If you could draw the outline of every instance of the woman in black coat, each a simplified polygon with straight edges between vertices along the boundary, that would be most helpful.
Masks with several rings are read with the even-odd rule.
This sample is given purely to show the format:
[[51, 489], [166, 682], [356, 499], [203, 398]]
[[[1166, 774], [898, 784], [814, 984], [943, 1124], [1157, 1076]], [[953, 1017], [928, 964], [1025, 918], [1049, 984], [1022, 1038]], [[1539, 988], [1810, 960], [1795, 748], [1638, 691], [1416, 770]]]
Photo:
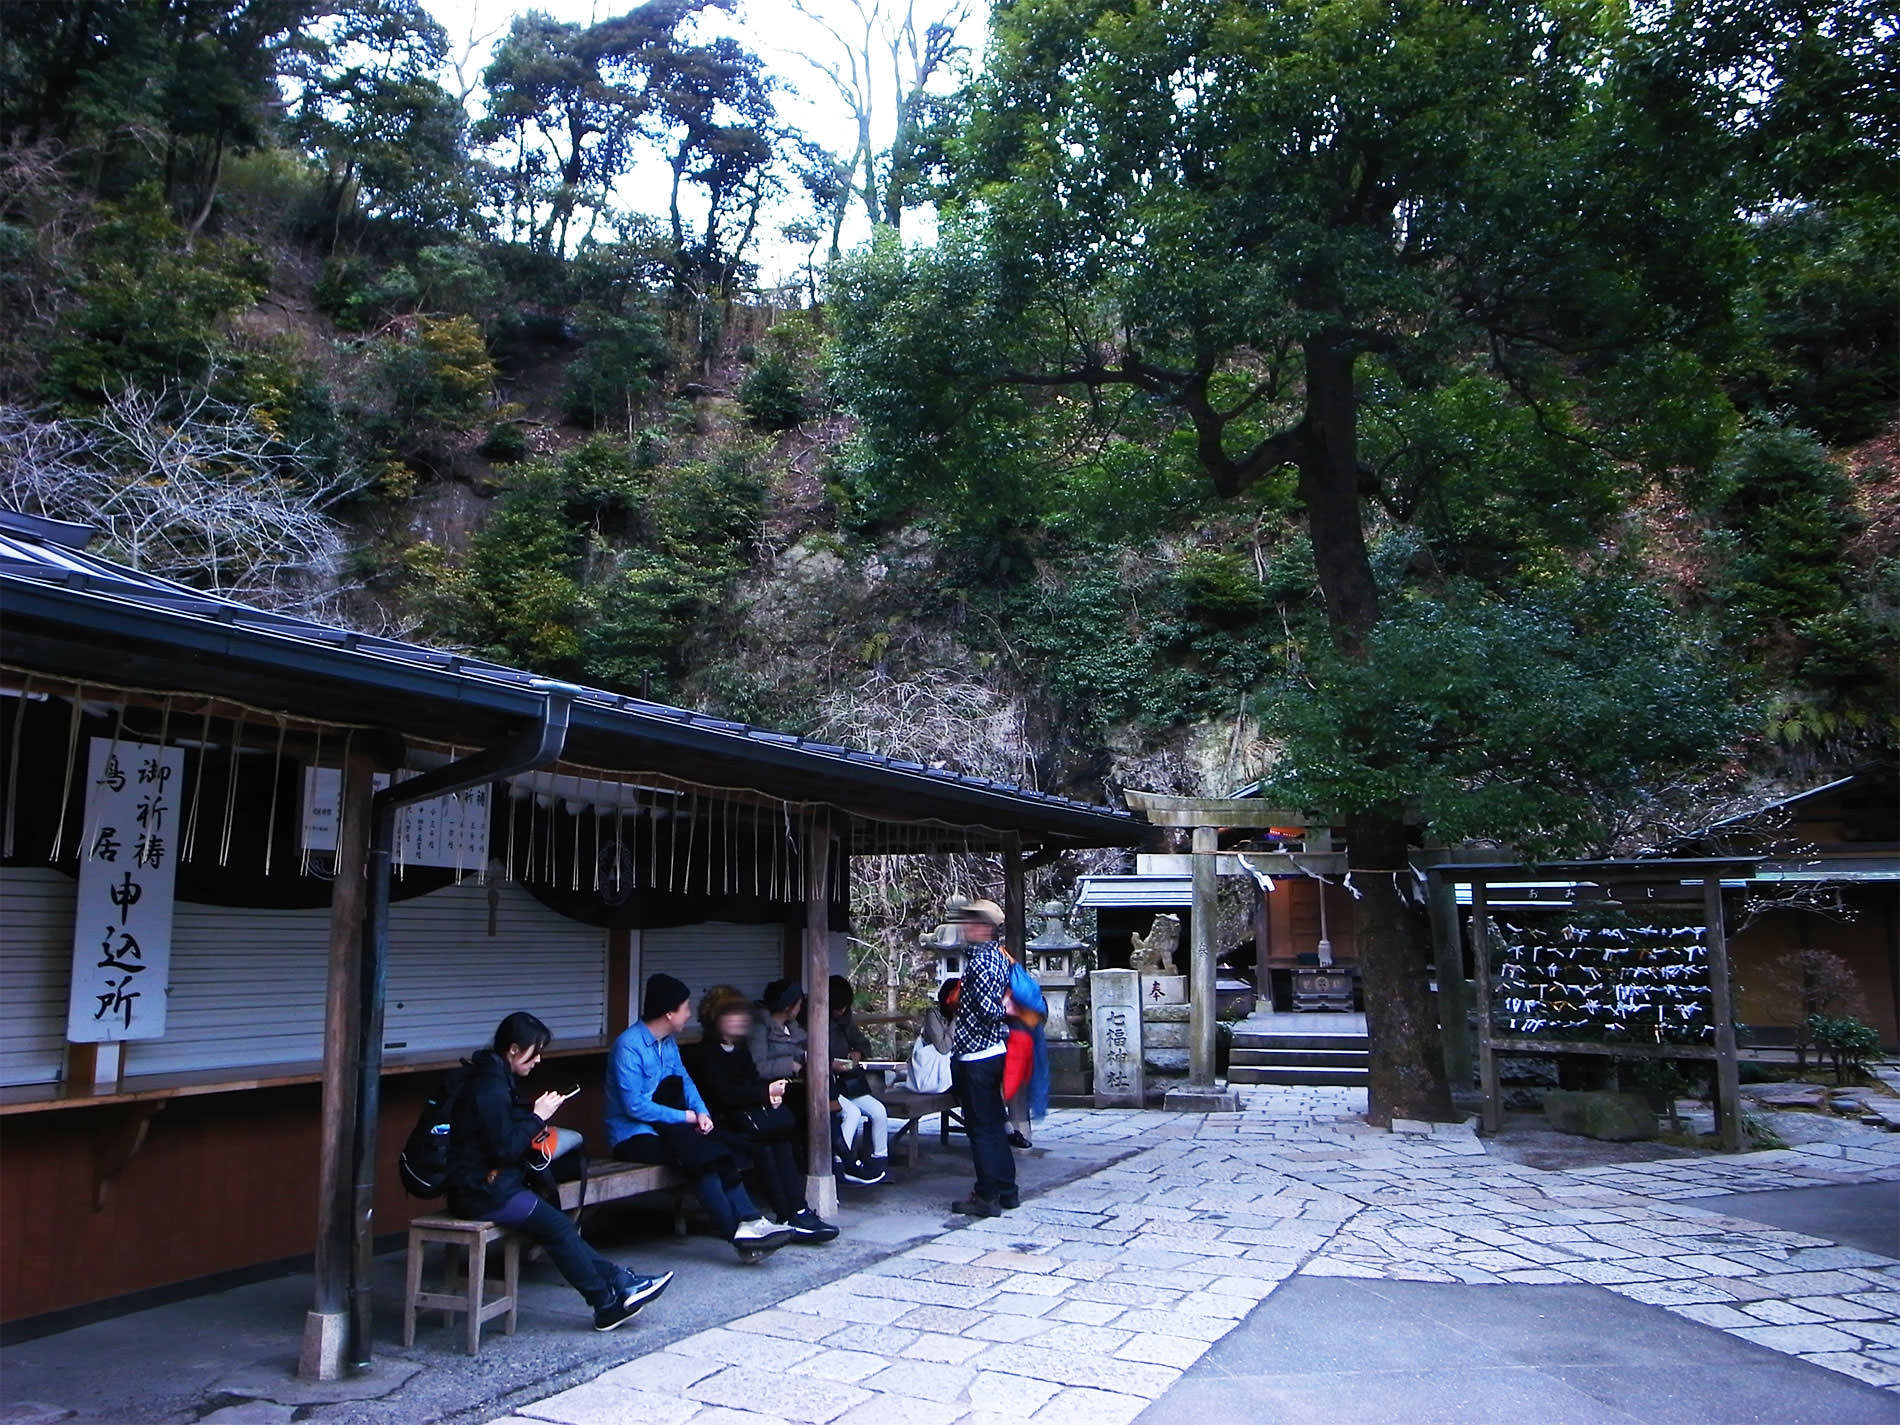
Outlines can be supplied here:
[[783, 1103], [788, 1080], [766, 1081], [758, 1074], [747, 1043], [754, 1016], [750, 999], [730, 986], [718, 986], [704, 994], [699, 1009], [703, 1038], [684, 1052], [687, 1067], [718, 1128], [746, 1146], [769, 1198], [798, 1243], [812, 1244], [833, 1241], [839, 1230], [818, 1217], [806, 1203], [795, 1143], [799, 1122]]
[[531, 1146], [568, 1095], [551, 1091], [538, 1096], [531, 1107], [521, 1102], [517, 1083], [535, 1068], [552, 1036], [546, 1025], [532, 1014], [516, 1011], [498, 1025], [492, 1048], [478, 1051], [469, 1062], [451, 1111], [446, 1190], [449, 1208], [458, 1217], [485, 1220], [516, 1230], [543, 1248], [559, 1270], [594, 1310], [595, 1330], [608, 1331], [624, 1323], [665, 1289], [673, 1273], [652, 1278], [639, 1276], [599, 1255], [582, 1239], [573, 1221], [530, 1189], [527, 1159]]

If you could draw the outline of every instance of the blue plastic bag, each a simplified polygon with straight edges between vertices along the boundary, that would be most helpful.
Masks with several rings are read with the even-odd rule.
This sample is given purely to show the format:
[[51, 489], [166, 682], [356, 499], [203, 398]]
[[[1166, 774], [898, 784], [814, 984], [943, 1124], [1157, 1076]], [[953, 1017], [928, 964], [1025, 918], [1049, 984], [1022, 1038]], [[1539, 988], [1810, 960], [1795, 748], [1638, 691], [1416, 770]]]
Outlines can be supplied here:
[[1032, 973], [1022, 964], [1012, 961], [1010, 969], [1009, 994], [1026, 1024], [1039, 1024], [1047, 1014], [1047, 1003], [1040, 986]]

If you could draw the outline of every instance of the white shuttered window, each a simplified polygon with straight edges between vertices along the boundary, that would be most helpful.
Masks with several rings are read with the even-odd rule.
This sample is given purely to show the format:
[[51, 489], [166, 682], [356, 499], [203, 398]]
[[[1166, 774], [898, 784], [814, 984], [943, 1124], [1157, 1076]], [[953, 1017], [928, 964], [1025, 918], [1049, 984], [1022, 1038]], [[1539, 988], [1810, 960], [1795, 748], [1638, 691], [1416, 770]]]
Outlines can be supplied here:
[[[511, 1010], [526, 1009], [548, 1022], [558, 1041], [597, 1038], [605, 1033], [606, 931], [564, 919], [510, 883], [489, 888], [470, 881], [392, 906], [385, 1039], [387, 1053], [464, 1052], [488, 1043], [497, 1022]], [[329, 931], [328, 909], [262, 910], [180, 903], [175, 907], [167, 1035], [127, 1044], [126, 1074], [138, 1075], [319, 1061], [321, 1054]], [[73, 881], [51, 870], [8, 868], [0, 873], [0, 1083], [51, 1083], [61, 1072], [72, 947]], [[489, 935], [492, 890], [494, 935]]]
[[470, 1051], [489, 1044], [499, 1020], [514, 1010], [525, 1010], [545, 1021], [557, 1045], [604, 1036], [608, 931], [561, 917], [512, 884], [496, 885], [495, 935], [489, 935], [490, 887], [465, 884], [394, 906], [384, 1037], [386, 1053], [407, 1053], [422, 1050]]
[[642, 931], [640, 937], [640, 973], [643, 985], [646, 976], [664, 972], [688, 984], [695, 1007], [706, 990], [721, 983], [733, 986], [756, 998], [768, 983], [783, 976], [785, 929], [779, 924], [753, 925], [716, 922]]
[[63, 1067], [72, 953], [76, 889], [74, 880], [50, 868], [0, 867], [0, 1085], [43, 1083], [57, 1081]]

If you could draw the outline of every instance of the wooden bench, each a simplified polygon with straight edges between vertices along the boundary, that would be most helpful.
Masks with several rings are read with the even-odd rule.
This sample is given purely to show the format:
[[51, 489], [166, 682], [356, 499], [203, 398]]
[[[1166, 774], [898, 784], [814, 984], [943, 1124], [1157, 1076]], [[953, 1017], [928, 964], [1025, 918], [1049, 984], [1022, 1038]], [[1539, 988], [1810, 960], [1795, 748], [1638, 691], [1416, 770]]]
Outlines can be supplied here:
[[[670, 1192], [673, 1196], [675, 1233], [686, 1236], [685, 1206], [690, 1184], [670, 1166], [633, 1164], [608, 1159], [589, 1162], [586, 1178], [585, 1206], [659, 1192]], [[582, 1183], [579, 1179], [559, 1184], [561, 1209], [576, 1216], [577, 1224], [583, 1207]]]
[[924, 1094], [905, 1088], [889, 1088], [878, 1095], [885, 1105], [893, 1126], [889, 1141], [893, 1156], [901, 1139], [905, 1144], [907, 1167], [913, 1170], [918, 1166], [920, 1143], [920, 1119], [933, 1114], [939, 1115], [939, 1142], [947, 1147], [951, 1130], [963, 1131], [955, 1097], [950, 1093]]

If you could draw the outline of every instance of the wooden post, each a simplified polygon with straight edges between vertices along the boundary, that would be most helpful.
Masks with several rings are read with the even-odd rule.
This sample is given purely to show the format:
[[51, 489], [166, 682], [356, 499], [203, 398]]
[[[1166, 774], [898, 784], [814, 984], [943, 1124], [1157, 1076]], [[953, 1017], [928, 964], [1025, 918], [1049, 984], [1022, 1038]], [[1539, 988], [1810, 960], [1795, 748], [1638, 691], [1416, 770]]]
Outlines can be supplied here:
[[629, 1027], [638, 1011], [637, 999], [639, 983], [633, 945], [637, 931], [610, 928], [607, 932], [607, 983], [604, 1028], [610, 1042]]
[[1454, 1093], [1469, 1091], [1472, 1080], [1471, 1032], [1463, 962], [1463, 948], [1454, 886], [1439, 867], [1427, 871], [1427, 902], [1435, 955], [1440, 1025], [1447, 1080]]
[[1489, 962], [1489, 934], [1488, 887], [1483, 880], [1472, 882], [1471, 936], [1473, 949], [1478, 1019], [1479, 1068], [1483, 1101], [1482, 1118], [1484, 1130], [1492, 1135], [1500, 1131], [1502, 1124], [1502, 1107], [1495, 1054], [1492, 1041], [1491, 986]]
[[1005, 836], [1003, 855], [1005, 924], [1000, 937], [1012, 956], [1021, 959], [1027, 942], [1026, 927], [1026, 901], [1025, 876], [1020, 834], [1011, 832]]
[[1206, 1092], [1214, 1090], [1216, 1074], [1216, 1032], [1217, 1010], [1215, 962], [1215, 936], [1218, 923], [1217, 828], [1199, 825], [1192, 830], [1192, 898], [1191, 954], [1189, 971], [1190, 1043], [1189, 1089]]
[[124, 1043], [110, 1041], [77, 1043], [68, 1041], [65, 1048], [64, 1082], [76, 1089], [83, 1086], [85, 1092], [105, 1094], [117, 1091], [123, 1079], [124, 1059]]
[[820, 809], [811, 813], [805, 824], [802, 854], [806, 914], [803, 952], [807, 1040], [806, 1079], [808, 1139], [806, 1201], [820, 1217], [831, 1217], [837, 1212], [837, 1187], [832, 1165], [830, 1111], [831, 1088], [829, 1027], [831, 822], [828, 811]]
[[308, 1379], [333, 1380], [345, 1373], [348, 1329], [348, 1292], [353, 1239], [353, 1168], [361, 999], [360, 977], [373, 759], [353, 752], [342, 767], [337, 845], [330, 913], [315, 1247], [315, 1300], [306, 1320], [298, 1373]]
[[1718, 875], [1708, 875], [1703, 882], [1711, 1000], [1710, 1013], [1715, 1037], [1718, 1127], [1728, 1152], [1741, 1152], [1745, 1146], [1742, 1119], [1721, 883]]

